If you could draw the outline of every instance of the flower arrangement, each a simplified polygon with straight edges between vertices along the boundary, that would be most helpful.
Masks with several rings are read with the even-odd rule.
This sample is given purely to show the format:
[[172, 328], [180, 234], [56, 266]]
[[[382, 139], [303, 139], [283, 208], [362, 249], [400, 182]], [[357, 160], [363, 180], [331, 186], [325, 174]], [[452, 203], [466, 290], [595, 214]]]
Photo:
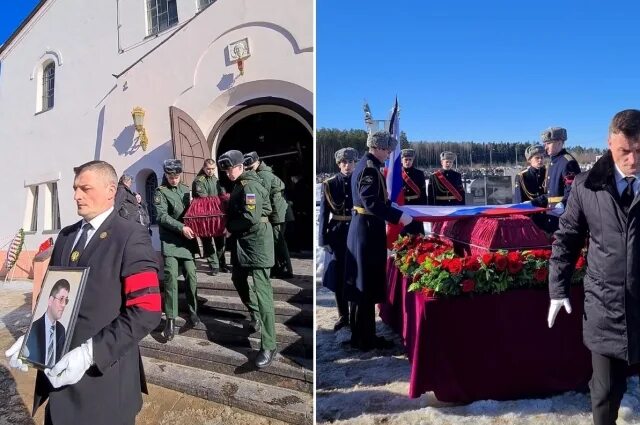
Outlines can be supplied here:
[[[430, 296], [455, 296], [474, 293], [482, 294], [497, 293], [516, 288], [546, 288], [548, 284], [548, 262], [551, 255], [551, 249], [537, 249], [533, 250], [488, 252], [480, 255], [457, 256], [451, 244], [437, 238], [418, 235], [400, 237], [394, 244], [395, 264], [403, 275], [411, 278], [410, 291], [421, 291]], [[585, 250], [584, 248], [577, 261], [573, 279], [574, 284], [581, 282], [586, 269]]]

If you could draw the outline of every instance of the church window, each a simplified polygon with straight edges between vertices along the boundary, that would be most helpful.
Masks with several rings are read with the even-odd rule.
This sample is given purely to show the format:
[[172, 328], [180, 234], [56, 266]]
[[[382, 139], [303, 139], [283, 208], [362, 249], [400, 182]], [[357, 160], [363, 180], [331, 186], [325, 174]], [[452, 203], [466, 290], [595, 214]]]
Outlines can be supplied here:
[[177, 0], [146, 0], [148, 33], [150, 35], [156, 34], [178, 23]]

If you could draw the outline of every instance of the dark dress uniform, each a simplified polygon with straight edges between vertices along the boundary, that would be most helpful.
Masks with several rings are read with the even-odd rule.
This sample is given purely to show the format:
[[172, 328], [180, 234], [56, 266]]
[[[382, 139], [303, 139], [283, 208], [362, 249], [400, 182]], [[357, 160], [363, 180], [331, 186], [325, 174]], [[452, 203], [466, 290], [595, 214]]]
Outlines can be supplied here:
[[182, 269], [186, 284], [186, 299], [191, 317], [197, 315], [197, 285], [196, 268], [194, 260], [194, 254], [197, 249], [197, 239], [187, 239], [182, 232], [184, 225], [182, 221], [190, 203], [189, 187], [181, 183], [176, 186], [169, 185], [165, 176], [161, 185], [156, 190], [154, 201], [157, 212], [157, 220], [159, 227], [159, 234], [164, 262], [164, 308], [167, 319], [175, 319], [178, 314], [178, 272]]
[[319, 218], [318, 242], [320, 246], [328, 246], [331, 251], [329, 261], [325, 264], [322, 282], [324, 286], [334, 292], [340, 318], [348, 322], [349, 318], [349, 312], [348, 303], [344, 295], [344, 278], [346, 245], [348, 232], [352, 216], [351, 176], [339, 173], [323, 182]]
[[[213, 271], [221, 269], [226, 269], [225, 254], [225, 237], [214, 237], [216, 238], [204, 237], [202, 241], [204, 256]], [[217, 196], [227, 193], [221, 185], [217, 177], [213, 176], [208, 176], [201, 170], [198, 174], [192, 185], [192, 193], [194, 198]]]
[[273, 173], [272, 169], [263, 162], [260, 162], [256, 172], [262, 181], [269, 194], [272, 211], [269, 218], [273, 231], [273, 235], [275, 255], [275, 263], [271, 273], [272, 277], [284, 277], [288, 278], [292, 277], [293, 273], [291, 261], [287, 244], [284, 236], [286, 228], [286, 216], [288, 205], [284, 195], [285, 185], [283, 181]]
[[[546, 168], [544, 167], [537, 169], [531, 166], [516, 175], [513, 199], [513, 203], [520, 203], [534, 200], [544, 195], [545, 193], [544, 185], [546, 172]], [[544, 228], [546, 220], [546, 213], [538, 213], [530, 216], [533, 222], [540, 228]]]
[[66, 331], [64, 327], [59, 321], [55, 321], [55, 357], [50, 365], [46, 363], [47, 357], [46, 335], [50, 332], [50, 329], [46, 329], [45, 313], [40, 318], [34, 321], [27, 341], [27, 347], [29, 352], [28, 359], [51, 368], [60, 360], [65, 342], [66, 335]]
[[[406, 168], [403, 167], [403, 183], [404, 205], [428, 205], [428, 200], [424, 172], [414, 167]], [[414, 221], [402, 230], [402, 234], [424, 234], [424, 227], [422, 222], [418, 221]]]
[[260, 319], [261, 324], [261, 350], [276, 350], [275, 317], [272, 286], [269, 277], [269, 271], [274, 264], [273, 235], [269, 218], [272, 211], [268, 193], [257, 174], [253, 171], [244, 171], [235, 182], [230, 197], [227, 215], [227, 229], [231, 234], [228, 240], [230, 246], [232, 266], [232, 280], [242, 301], [250, 313], [252, 320]]
[[386, 242], [386, 221], [397, 224], [403, 214], [400, 210], [393, 208], [387, 198], [386, 185], [385, 180], [380, 171], [382, 164], [374, 155], [368, 152], [356, 164], [351, 180], [351, 187], [354, 209], [354, 215], [348, 232], [345, 265], [345, 291], [347, 299], [353, 302], [351, 314], [352, 346], [365, 350], [376, 347], [375, 324], [375, 304], [385, 301], [387, 247]]
[[[547, 173], [545, 181], [545, 187], [548, 198], [556, 198], [560, 197], [562, 204], [566, 207], [568, 198], [571, 188], [575, 176], [581, 172], [578, 162], [566, 149], [562, 149], [558, 154], [552, 156], [547, 169]], [[546, 231], [553, 233], [559, 228], [559, 218], [552, 215], [547, 215], [547, 220], [545, 227]]]
[[[94, 364], [86, 372], [80, 381], [75, 384], [54, 389], [43, 372], [38, 370], [34, 399], [34, 410], [49, 398], [47, 422], [56, 424], [101, 425], [124, 424], [134, 424], [136, 415], [142, 407], [142, 392], [148, 393], [138, 345], [141, 339], [157, 326], [161, 318], [156, 256], [147, 230], [138, 224], [124, 219], [114, 210], [97, 229], [79, 258], [77, 266], [90, 268], [70, 345], [70, 351], [92, 337]], [[61, 230], [54, 247], [50, 265], [65, 267], [69, 265], [73, 245], [82, 221]]]
[[454, 195], [440, 180], [434, 172], [429, 178], [428, 199], [428, 205], [445, 206], [465, 205], [465, 191], [462, 182], [462, 178], [461, 174], [453, 170], [446, 170], [442, 169], [439, 170], [446, 179], [455, 189], [462, 199], [458, 200]]

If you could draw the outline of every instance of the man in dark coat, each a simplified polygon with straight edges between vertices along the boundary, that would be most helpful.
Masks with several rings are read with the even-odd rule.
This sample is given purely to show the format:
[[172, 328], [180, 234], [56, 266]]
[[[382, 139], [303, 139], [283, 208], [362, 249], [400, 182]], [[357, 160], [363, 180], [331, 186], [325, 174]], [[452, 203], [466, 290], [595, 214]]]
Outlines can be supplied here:
[[451, 152], [442, 152], [440, 157], [442, 169], [436, 171], [429, 177], [428, 198], [428, 205], [444, 206], [465, 205], [465, 192], [461, 174], [451, 169], [456, 158], [455, 154]]
[[[414, 162], [416, 154], [415, 149], [403, 149], [401, 152], [403, 188], [404, 202], [405, 205], [427, 205], [428, 201], [426, 187], [425, 176], [423, 171], [414, 167]], [[424, 226], [422, 222], [414, 221], [402, 230], [402, 234], [424, 234]]]
[[380, 170], [384, 162], [397, 144], [397, 140], [385, 130], [368, 135], [367, 144], [369, 150], [357, 163], [353, 172], [351, 182], [354, 215], [348, 232], [345, 265], [345, 293], [348, 300], [352, 301], [350, 317], [352, 334], [351, 341], [352, 347], [365, 351], [375, 348], [390, 348], [392, 343], [375, 334], [375, 304], [385, 301], [386, 269], [387, 251], [385, 221], [406, 226], [411, 222], [412, 218], [398, 209], [393, 207], [388, 199], [385, 180]]
[[593, 417], [595, 425], [615, 424], [621, 400], [626, 390], [627, 365], [640, 363], [640, 251], [640, 208], [637, 195], [640, 188], [640, 110], [624, 110], [615, 115], [610, 125], [608, 140], [609, 151], [599, 159], [591, 170], [576, 177], [564, 214], [560, 218], [560, 226], [555, 235], [550, 263], [549, 285], [551, 301], [548, 318], [549, 328], [553, 325], [556, 315], [563, 305], [570, 314], [569, 288], [576, 261], [588, 237], [587, 269], [584, 281], [584, 294], [583, 341], [592, 354], [593, 375], [590, 383]]
[[341, 171], [323, 182], [319, 216], [318, 245], [324, 247], [327, 254], [322, 281], [323, 285], [335, 293], [335, 296], [339, 317], [333, 328], [336, 331], [349, 324], [349, 306], [344, 294], [344, 275], [346, 244], [349, 227], [352, 217], [351, 176], [358, 154], [354, 148], [343, 148], [335, 152], [335, 160]]
[[[123, 218], [114, 210], [117, 176], [112, 166], [102, 161], [92, 161], [75, 168], [74, 195], [78, 214], [84, 219], [61, 230], [56, 241], [50, 262], [51, 266], [74, 266], [90, 268], [68, 352], [52, 369], [37, 372], [33, 411], [48, 398], [49, 402], [45, 412], [45, 424], [109, 425], [114, 424], [134, 425], [136, 416], [142, 405], [141, 392], [147, 392], [138, 343], [159, 324], [161, 318], [156, 256], [148, 232], [141, 226]], [[10, 366], [21, 367], [18, 360], [11, 356]], [[6, 355], [17, 354], [12, 347]]]
[[[528, 163], [529, 167], [516, 175], [513, 199], [513, 203], [518, 203], [530, 201], [535, 205], [540, 205], [539, 200], [546, 198], [545, 190], [544, 186], [546, 170], [543, 164], [544, 148], [542, 145], [530, 145], [525, 151], [525, 156]], [[531, 218], [537, 226], [544, 230], [544, 228], [547, 218], [545, 213], [531, 214]]]
[[52, 287], [47, 303], [47, 309], [41, 317], [33, 322], [27, 341], [27, 354], [23, 350], [23, 355], [30, 360], [38, 364], [51, 368], [60, 359], [64, 346], [66, 338], [66, 331], [64, 326], [60, 321], [69, 299], [70, 285], [66, 279], [60, 279]]
[[[542, 132], [541, 137], [547, 153], [550, 158], [550, 162], [546, 168], [546, 174], [545, 185], [546, 195], [537, 198], [532, 204], [536, 206], [541, 206], [546, 207], [548, 203], [555, 204], [555, 207], [562, 210], [566, 205], [573, 182], [575, 178], [581, 171], [578, 163], [574, 157], [564, 149], [564, 143], [567, 139], [567, 133], [566, 129], [559, 127], [551, 127]], [[558, 228], [559, 223], [557, 215], [547, 215], [547, 222], [545, 226], [545, 230], [550, 233], [555, 232]]]

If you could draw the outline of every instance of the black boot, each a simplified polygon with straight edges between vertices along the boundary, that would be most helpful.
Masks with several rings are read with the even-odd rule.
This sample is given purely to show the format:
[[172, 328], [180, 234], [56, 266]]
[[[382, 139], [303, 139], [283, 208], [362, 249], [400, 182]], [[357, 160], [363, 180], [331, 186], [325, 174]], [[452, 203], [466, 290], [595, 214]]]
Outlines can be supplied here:
[[194, 327], [198, 326], [201, 322], [200, 318], [199, 317], [196, 313], [190, 313], [189, 320], [191, 326]]
[[264, 368], [270, 365], [273, 360], [274, 359], [276, 354], [276, 350], [272, 350], [260, 350], [257, 356], [255, 361], [255, 365], [259, 368]]
[[163, 336], [167, 339], [165, 340], [170, 341], [174, 338], [175, 334], [175, 326], [174, 319], [167, 319], [166, 322], [165, 327], [163, 331]]
[[334, 331], [337, 331], [344, 327], [349, 325], [349, 320], [347, 316], [341, 316], [334, 326]]
[[259, 320], [253, 319], [249, 321], [248, 328], [248, 329], [250, 333], [260, 332], [261, 328], [261, 323]]

